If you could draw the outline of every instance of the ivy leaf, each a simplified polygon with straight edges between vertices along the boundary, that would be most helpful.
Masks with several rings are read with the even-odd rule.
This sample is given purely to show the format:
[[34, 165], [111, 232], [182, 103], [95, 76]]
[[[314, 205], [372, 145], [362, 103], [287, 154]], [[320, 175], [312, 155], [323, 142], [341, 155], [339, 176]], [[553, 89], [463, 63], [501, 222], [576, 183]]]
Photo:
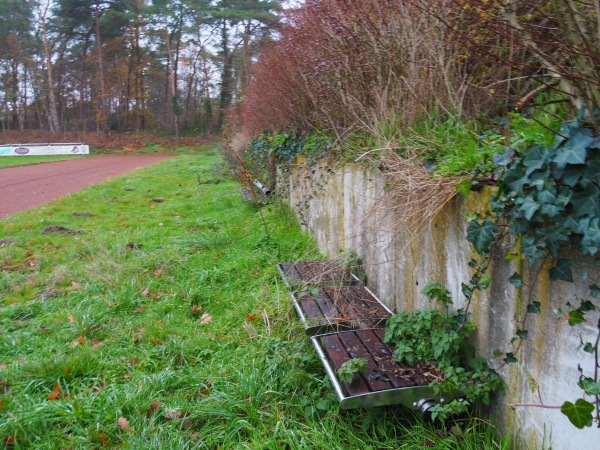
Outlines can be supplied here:
[[524, 164], [527, 168], [525, 173], [526, 177], [536, 170], [541, 168], [547, 161], [546, 157], [547, 153], [545, 147], [540, 145], [536, 145], [527, 149], [523, 161]]
[[518, 362], [518, 360], [512, 352], [508, 352], [510, 353], [506, 353], [506, 357], [502, 360], [507, 364], [514, 363]]
[[526, 330], [517, 330], [516, 335], [522, 340], [527, 340], [528, 336], [528, 331]]
[[587, 344], [586, 342], [583, 348], [583, 352], [584, 351], [588, 353], [593, 354], [595, 350], [594, 351], [594, 346], [590, 343], [588, 342]]
[[596, 298], [600, 297], [600, 287], [599, 287], [595, 284], [589, 286], [590, 291], [590, 295], [594, 298]]
[[596, 307], [591, 301], [587, 300], [588, 301], [582, 301], [580, 307], [578, 309], [584, 313], [593, 311], [597, 308]]
[[594, 410], [594, 406], [590, 403], [583, 399], [578, 399], [574, 404], [568, 401], [563, 404], [561, 408], [561, 412], [566, 415], [570, 422], [579, 429], [583, 429], [584, 427], [592, 425], [593, 418], [592, 413]]
[[494, 164], [501, 166], [505, 166], [509, 165], [514, 154], [514, 150], [509, 147], [507, 147], [504, 152], [500, 152], [496, 153], [492, 156], [492, 160]]
[[540, 302], [534, 301], [531, 304], [527, 305], [527, 312], [533, 314], [540, 314], [541, 312], [541, 306]]
[[540, 208], [540, 204], [530, 196], [526, 196], [520, 204], [519, 210], [523, 213], [525, 217], [529, 222], [535, 213]]
[[516, 288], [520, 288], [522, 285], [522, 279], [520, 274], [516, 272], [508, 279], [509, 283], [513, 285]]
[[560, 168], [564, 168], [568, 164], [585, 164], [587, 153], [587, 147], [593, 143], [594, 139], [591, 135], [591, 130], [582, 127], [573, 131], [568, 140], [564, 142], [560, 149], [559, 148], [553, 162]]
[[496, 224], [487, 217], [482, 223], [475, 221], [471, 221], [468, 226], [467, 233], [467, 239], [474, 247], [479, 254], [484, 254], [488, 253], [491, 245], [497, 236], [498, 234], [498, 228]]
[[534, 237], [530, 236], [524, 236], [521, 242], [521, 253], [524, 258], [528, 259], [531, 266], [536, 261], [543, 258], [545, 255], [542, 246], [537, 243]]
[[570, 187], [574, 187], [579, 181], [585, 173], [586, 165], [570, 165], [565, 168], [564, 174], [563, 172], [561, 179], [560, 177], [562, 183]]
[[492, 355], [493, 358], [498, 358], [503, 355], [504, 355], [504, 351], [503, 353], [500, 349], [495, 349]]
[[570, 237], [570, 234], [566, 228], [557, 222], [556, 224], [547, 228], [545, 234], [545, 239], [546, 245], [548, 249], [553, 256], [556, 256], [558, 253], [562, 243], [568, 241]]
[[579, 214], [585, 213], [591, 215], [596, 215], [600, 209], [600, 203], [599, 199], [600, 193], [600, 189], [594, 185], [589, 185], [585, 190], [573, 193], [571, 200], [575, 212]]
[[593, 218], [593, 219], [589, 221], [588, 227], [585, 229], [583, 238], [581, 244], [583, 248], [584, 254], [595, 255], [600, 247], [600, 222], [597, 216]]
[[524, 185], [530, 183], [529, 177], [525, 176], [524, 172], [517, 167], [515, 169], [514, 164], [503, 178], [502, 182], [504, 186], [508, 188], [508, 193], [513, 192], [520, 193]]
[[586, 320], [582, 312], [578, 309], [574, 309], [574, 310], [569, 311], [568, 318], [568, 322], [570, 326], [574, 326], [580, 323], [582, 323], [586, 321]]
[[600, 383], [599, 383], [588, 377], [582, 377], [578, 383], [578, 386], [582, 388], [586, 394], [594, 396], [596, 395], [600, 395]]
[[549, 269], [549, 273], [551, 281], [556, 281], [560, 280], [570, 282], [574, 282], [571, 269], [572, 264], [572, 260], [563, 258], [559, 258], [556, 263], [556, 266]]

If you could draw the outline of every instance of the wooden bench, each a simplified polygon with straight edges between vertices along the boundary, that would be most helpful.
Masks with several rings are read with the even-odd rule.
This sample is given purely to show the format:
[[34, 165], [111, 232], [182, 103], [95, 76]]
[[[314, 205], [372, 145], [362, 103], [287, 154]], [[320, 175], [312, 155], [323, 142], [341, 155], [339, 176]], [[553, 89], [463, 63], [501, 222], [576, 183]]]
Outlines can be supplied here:
[[[392, 405], [400, 404], [413, 409], [425, 410], [434, 405], [446, 402], [459, 395], [441, 390], [437, 392], [428, 385], [440, 376], [435, 367], [424, 365], [412, 366], [396, 362], [393, 357], [395, 347], [384, 343], [384, 330], [380, 328], [338, 332], [313, 336], [311, 340], [325, 368], [340, 401], [340, 408], [345, 409]], [[354, 358], [362, 358], [367, 360], [367, 366], [364, 371], [355, 375], [351, 382], [339, 380], [336, 372], [347, 361]]]
[[[357, 276], [339, 266], [335, 261], [329, 260], [280, 263], [277, 267], [290, 293], [294, 306], [304, 325], [331, 381], [343, 409], [400, 404], [421, 411], [425, 416], [430, 407], [464, 395], [460, 392], [448, 392], [428, 385], [437, 378], [441, 378], [435, 367], [422, 364], [412, 366], [397, 363], [393, 358], [395, 347], [384, 343], [385, 322], [393, 313], [361, 281]], [[345, 362], [357, 358], [364, 358], [367, 362], [366, 369], [353, 377], [352, 382], [340, 381], [337, 372]]]

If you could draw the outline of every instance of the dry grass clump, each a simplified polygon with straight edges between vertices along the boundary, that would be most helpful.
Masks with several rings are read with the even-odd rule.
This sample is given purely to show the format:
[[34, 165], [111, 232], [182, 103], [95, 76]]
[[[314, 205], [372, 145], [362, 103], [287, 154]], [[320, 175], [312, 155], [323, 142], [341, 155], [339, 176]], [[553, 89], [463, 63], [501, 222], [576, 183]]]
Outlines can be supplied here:
[[[386, 195], [382, 196], [374, 205], [364, 223], [378, 229], [372, 231], [384, 231], [396, 236], [401, 236], [407, 246], [421, 232], [442, 209], [458, 195], [456, 185], [462, 178], [458, 176], [454, 177], [443, 176], [427, 171], [417, 151], [409, 151], [400, 156], [393, 152], [388, 152], [384, 158], [380, 159], [378, 167], [384, 178], [386, 189]], [[379, 214], [394, 220], [378, 220]]]

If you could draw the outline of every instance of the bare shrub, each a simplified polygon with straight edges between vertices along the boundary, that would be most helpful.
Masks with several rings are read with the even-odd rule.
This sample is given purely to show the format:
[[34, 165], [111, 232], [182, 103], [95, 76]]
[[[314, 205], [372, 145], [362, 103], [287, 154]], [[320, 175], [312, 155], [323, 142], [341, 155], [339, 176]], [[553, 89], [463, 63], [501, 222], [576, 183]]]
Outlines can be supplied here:
[[[406, 127], [436, 111], [446, 114], [475, 114], [485, 104], [491, 101], [491, 95], [479, 95], [477, 101], [467, 101], [475, 78], [482, 78], [465, 46], [456, 45], [451, 29], [435, 17], [410, 2], [385, 0], [310, 0], [291, 16], [288, 25], [281, 30], [281, 40], [273, 45], [262, 57], [255, 70], [255, 79], [247, 91], [242, 112], [244, 127], [254, 133], [263, 129], [292, 128], [304, 129], [325, 128], [342, 134], [351, 129], [360, 128], [376, 132], [379, 121], [394, 118], [399, 126]], [[450, 17], [462, 14], [452, 0], [434, 2], [439, 15]]]

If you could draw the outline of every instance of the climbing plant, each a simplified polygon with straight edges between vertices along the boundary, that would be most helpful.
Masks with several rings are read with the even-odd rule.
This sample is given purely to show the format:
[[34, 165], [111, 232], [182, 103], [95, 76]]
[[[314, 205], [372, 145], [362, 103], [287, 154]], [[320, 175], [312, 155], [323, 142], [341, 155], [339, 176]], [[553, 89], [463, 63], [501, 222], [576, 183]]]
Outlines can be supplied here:
[[[468, 408], [480, 402], [488, 405], [491, 393], [505, 387], [501, 377], [489, 367], [485, 359], [476, 357], [474, 348], [469, 341], [475, 328], [464, 309], [453, 313], [431, 309], [421, 309], [413, 311], [400, 311], [387, 321], [384, 342], [395, 344], [394, 359], [399, 362], [416, 365], [433, 366], [438, 375], [431, 384], [448, 392], [456, 393], [457, 397], [446, 403], [433, 406], [429, 411], [434, 419], [444, 419], [451, 415], [466, 412]], [[423, 293], [431, 300], [436, 300], [448, 307], [451, 302], [450, 292], [438, 282], [431, 282], [423, 289]]]
[[[598, 260], [600, 248], [600, 140], [582, 114], [578, 119], [564, 123], [553, 145], [533, 145], [518, 153], [510, 148], [494, 157], [494, 161], [499, 167], [499, 188], [491, 203], [491, 209], [484, 214], [472, 218], [468, 225], [467, 238], [479, 255], [468, 264], [475, 270], [472, 279], [462, 286], [470, 304], [473, 292], [485, 288], [490, 283], [481, 283], [491, 259], [501, 249], [500, 242], [513, 243], [505, 257], [528, 264], [534, 274], [547, 267], [551, 281], [576, 282], [572, 269], [574, 254], [590, 255]], [[568, 401], [562, 405], [561, 410], [577, 428], [582, 428], [600, 420], [599, 346], [600, 338], [600, 321], [597, 338], [591, 342], [581, 342], [583, 350], [593, 355], [594, 367], [592, 374], [585, 374], [581, 366], [578, 384], [584, 395], [573, 403]], [[590, 295], [567, 303], [557, 311], [572, 327], [585, 322], [599, 309], [600, 288], [594, 280], [585, 279]], [[521, 345], [528, 337], [528, 331], [525, 327], [527, 315], [541, 313], [541, 304], [531, 296], [527, 300], [525, 315], [519, 322], [515, 338], [516, 348], [509, 352], [497, 352], [496, 356], [504, 357], [504, 363], [516, 363]], [[517, 289], [525, 284], [522, 270], [514, 273], [507, 281]]]

